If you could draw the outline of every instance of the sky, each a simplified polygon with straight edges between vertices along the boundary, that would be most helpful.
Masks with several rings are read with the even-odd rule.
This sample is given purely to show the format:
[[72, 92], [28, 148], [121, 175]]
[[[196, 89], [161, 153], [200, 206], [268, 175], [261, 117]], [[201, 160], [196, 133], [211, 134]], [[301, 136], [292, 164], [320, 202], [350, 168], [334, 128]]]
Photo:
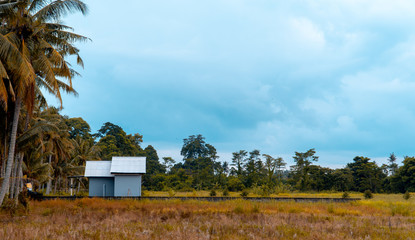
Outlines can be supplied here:
[[151, 143], [157, 150], [160, 157], [170, 156], [181, 161], [180, 151], [184, 138], [201, 133], [218, 151], [221, 160], [231, 162], [232, 153], [243, 149], [249, 151], [256, 149], [276, 157], [281, 155], [290, 166], [294, 152], [304, 152], [314, 147], [321, 166], [343, 167], [357, 156], [369, 157], [379, 163], [385, 163], [390, 153], [394, 152], [400, 161], [406, 156], [414, 156], [415, 116], [415, 1], [409, 0], [293, 0], [287, 1], [265, 0], [213, 0], [205, 1], [183, 0], [126, 0], [119, 4], [106, 0], [85, 0], [89, 7], [89, 14], [85, 16], [77, 14], [66, 17], [65, 24], [75, 27], [75, 32], [89, 37], [92, 41], [78, 45], [86, 67], [78, 70], [82, 76], [73, 81], [79, 97], [65, 96], [63, 113], [71, 117], [83, 117], [95, 132], [107, 121], [121, 126], [127, 133], [141, 133], [144, 137], [143, 148]]

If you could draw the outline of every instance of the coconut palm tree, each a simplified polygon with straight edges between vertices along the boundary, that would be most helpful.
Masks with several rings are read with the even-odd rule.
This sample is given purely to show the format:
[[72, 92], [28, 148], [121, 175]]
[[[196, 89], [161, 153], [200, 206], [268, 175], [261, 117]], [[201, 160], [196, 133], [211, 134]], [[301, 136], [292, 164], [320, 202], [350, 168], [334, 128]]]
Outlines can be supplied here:
[[100, 160], [99, 156], [100, 152], [100, 148], [96, 145], [94, 144], [93, 140], [85, 139], [80, 138], [82, 137], [78, 137], [75, 139], [73, 139], [74, 146], [74, 150], [72, 156], [75, 164], [79, 166], [85, 166], [86, 161], [91, 160]]
[[[81, 0], [17, 0], [13, 1], [0, 1], [0, 99], [1, 105], [5, 110], [8, 101], [12, 100], [13, 110], [12, 125], [9, 140], [9, 147], [5, 174], [0, 193], [0, 206], [8, 190], [15, 152], [18, 123], [21, 109], [23, 105], [28, 112], [27, 117], [31, 116], [37, 95], [41, 86], [55, 96], [62, 103], [60, 91], [73, 92], [72, 79], [77, 73], [73, 70], [65, 59], [68, 55], [76, 55], [78, 65], [84, 66], [82, 60], [79, 56], [79, 51], [72, 43], [79, 41], [87, 41], [86, 37], [73, 33], [71, 28], [62, 24], [60, 20], [65, 14], [78, 11], [84, 14], [88, 11], [86, 6]], [[67, 81], [64, 81], [57, 78], [62, 78]]]
[[[45, 136], [44, 140], [46, 149], [49, 153], [48, 160], [49, 164], [55, 172], [55, 180], [58, 175], [57, 171], [59, 166], [65, 165], [66, 162], [70, 160], [72, 151], [74, 147], [73, 142], [69, 137], [68, 128], [63, 117], [59, 114], [58, 109], [54, 108], [50, 108], [45, 111], [41, 113], [49, 122], [54, 124], [58, 129], [54, 131], [49, 131], [44, 134]], [[52, 182], [52, 172], [50, 178], [47, 184], [46, 194], [50, 193]]]

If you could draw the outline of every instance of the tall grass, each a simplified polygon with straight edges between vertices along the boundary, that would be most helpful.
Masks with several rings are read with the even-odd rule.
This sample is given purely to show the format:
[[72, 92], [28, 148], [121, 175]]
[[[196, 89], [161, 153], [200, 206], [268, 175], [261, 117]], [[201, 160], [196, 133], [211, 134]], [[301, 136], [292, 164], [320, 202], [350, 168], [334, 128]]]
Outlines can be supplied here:
[[375, 199], [349, 203], [308, 203], [286, 202], [254, 202], [243, 200], [239, 200], [220, 202], [208, 202], [171, 200], [167, 201], [131, 200], [80, 199], [73, 201], [55, 200], [39, 202], [30, 202], [30, 213], [18, 212], [13, 216], [5, 212], [0, 212], [0, 239], [184, 239], [415, 239], [415, 203], [408, 201], [394, 202], [377, 199], [375, 194]]

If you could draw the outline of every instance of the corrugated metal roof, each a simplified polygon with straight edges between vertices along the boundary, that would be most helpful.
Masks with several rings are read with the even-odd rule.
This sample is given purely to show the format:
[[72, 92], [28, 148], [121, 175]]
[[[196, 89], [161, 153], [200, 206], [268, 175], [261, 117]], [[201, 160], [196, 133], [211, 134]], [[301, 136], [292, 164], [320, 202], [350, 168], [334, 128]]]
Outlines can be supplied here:
[[111, 168], [111, 161], [86, 161], [85, 173], [85, 177], [113, 177], [110, 170]]
[[146, 157], [112, 157], [112, 160], [110, 172], [113, 174], [117, 173], [122, 174], [147, 173], [146, 172]]

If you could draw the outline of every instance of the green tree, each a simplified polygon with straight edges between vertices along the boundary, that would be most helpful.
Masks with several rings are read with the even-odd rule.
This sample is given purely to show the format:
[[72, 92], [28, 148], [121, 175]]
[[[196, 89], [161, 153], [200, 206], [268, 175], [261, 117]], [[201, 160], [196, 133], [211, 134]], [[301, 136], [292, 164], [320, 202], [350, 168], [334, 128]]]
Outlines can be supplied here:
[[297, 165], [291, 166], [292, 178], [292, 180], [296, 187], [300, 190], [309, 190], [311, 186], [310, 175], [309, 175], [312, 162], [314, 162], [318, 161], [318, 156], [315, 156], [315, 152], [316, 153], [314, 149], [309, 149], [307, 152], [303, 153], [299, 152], [295, 152], [295, 156], [293, 156], [294, 161]]
[[333, 188], [334, 190], [344, 192], [349, 191], [355, 188], [354, 185], [354, 181], [351, 169], [349, 168], [344, 168], [340, 169], [337, 169], [333, 171]]
[[259, 150], [254, 150], [249, 153], [249, 157], [246, 163], [245, 167], [245, 171], [244, 182], [245, 186], [249, 188], [250, 187], [254, 185], [259, 185], [262, 183], [260, 182], [263, 178], [263, 165], [262, 161], [260, 157], [261, 155]]
[[347, 168], [351, 171], [354, 181], [354, 190], [362, 192], [366, 190], [369, 190], [373, 192], [377, 192], [381, 190], [381, 185], [386, 175], [382, 170], [375, 162], [370, 162], [370, 158], [359, 156], [354, 158], [352, 163], [347, 163]]
[[277, 174], [278, 178], [278, 181], [281, 182], [281, 170], [286, 164], [282, 158], [281, 157], [275, 158], [267, 154], [262, 154], [265, 158], [265, 162], [264, 167], [266, 173], [267, 185], [272, 188], [275, 184], [275, 177]]
[[147, 160], [146, 161], [147, 172], [151, 174], [154, 173], [165, 173], [166, 170], [164, 166], [159, 162], [159, 158], [157, 152], [152, 145], [148, 145], [144, 150], [145, 155]]
[[175, 163], [175, 160], [173, 158], [169, 157], [163, 157], [163, 165], [166, 170], [166, 173], [170, 172]]
[[74, 148], [73, 141], [69, 138], [69, 134], [67, 126], [64, 118], [59, 114], [59, 110], [55, 108], [49, 108], [41, 113], [41, 117], [45, 118], [51, 123], [55, 125], [57, 129], [56, 131], [48, 131], [44, 133], [44, 142], [46, 151], [49, 153], [48, 158], [49, 166], [54, 170], [50, 172], [49, 180], [47, 183], [46, 194], [50, 193], [52, 185], [52, 180], [55, 180], [55, 191], [56, 193], [57, 184], [57, 180], [68, 175], [67, 172], [72, 171], [74, 166], [68, 162], [71, 160], [71, 154]]
[[198, 135], [192, 135], [187, 138], [183, 139], [184, 144], [181, 150], [181, 154], [184, 158], [185, 159], [196, 159], [200, 157], [206, 157], [211, 154], [212, 154], [217, 151], [211, 147], [213, 146], [207, 144], [204, 140], [205, 138], [200, 134]]
[[391, 180], [392, 190], [395, 192], [405, 193], [407, 191], [411, 192], [415, 192], [415, 157], [410, 157], [406, 156], [404, 159], [403, 164], [402, 166], [398, 168], [398, 169], [394, 175], [392, 175]]
[[126, 133], [120, 126], [107, 122], [98, 130], [98, 133], [92, 136], [100, 138], [97, 145], [101, 150], [100, 156], [102, 160], [103, 159], [109, 160], [114, 156], [143, 156], [144, 153], [140, 145], [142, 141], [142, 135], [138, 134], [131, 135], [127, 135]]
[[234, 176], [230, 176], [228, 180], [228, 190], [231, 191], [240, 191], [244, 189], [245, 189], [245, 187], [241, 180], [238, 177]]
[[244, 167], [245, 163], [247, 160], [247, 155], [248, 155], [247, 151], [243, 150], [238, 151], [240, 152], [235, 152], [234, 151], [231, 165], [232, 167], [231, 172], [232, 174], [237, 176], [240, 178], [242, 178], [244, 171]]
[[[164, 174], [166, 170], [166, 168], [159, 162], [159, 158], [156, 150], [155, 150], [153, 146], [149, 145], [144, 150], [144, 151], [146, 158], [146, 173], [143, 177], [143, 184], [147, 189], [154, 190], [162, 190], [157, 188], [161, 187], [160, 186], [159, 181], [160, 183], [160, 175]], [[158, 178], [155, 177], [157, 176]]]
[[99, 156], [100, 154], [100, 148], [91, 141], [87, 139], [82, 138], [78, 136], [76, 139], [72, 139], [72, 142], [74, 146], [74, 150], [72, 153], [72, 158], [76, 164], [76, 165], [81, 166], [85, 166], [86, 161], [95, 160], [100, 160]]
[[70, 118], [66, 120], [66, 123], [69, 128], [69, 134], [71, 139], [81, 138], [85, 140], [89, 140], [93, 138], [92, 137], [90, 133], [91, 131], [89, 124], [86, 121], [79, 117], [80, 118]]
[[330, 190], [332, 190], [334, 181], [333, 170], [329, 168], [322, 167], [317, 165], [311, 165], [310, 168], [309, 172], [310, 180], [310, 188], [317, 191]]
[[388, 159], [389, 165], [387, 165], [387, 166], [389, 170], [389, 175], [394, 175], [396, 172], [398, 168], [398, 164], [396, 162], [397, 159], [394, 153], [391, 153]]
[[184, 144], [181, 150], [181, 154], [184, 158], [184, 163], [182, 166], [193, 179], [193, 187], [200, 189], [202, 188], [209, 189], [214, 185], [215, 175], [215, 163], [217, 158], [218, 158], [216, 150], [212, 145], [206, 143], [203, 136], [199, 134], [198, 136], [192, 135], [187, 138], [183, 140]]

